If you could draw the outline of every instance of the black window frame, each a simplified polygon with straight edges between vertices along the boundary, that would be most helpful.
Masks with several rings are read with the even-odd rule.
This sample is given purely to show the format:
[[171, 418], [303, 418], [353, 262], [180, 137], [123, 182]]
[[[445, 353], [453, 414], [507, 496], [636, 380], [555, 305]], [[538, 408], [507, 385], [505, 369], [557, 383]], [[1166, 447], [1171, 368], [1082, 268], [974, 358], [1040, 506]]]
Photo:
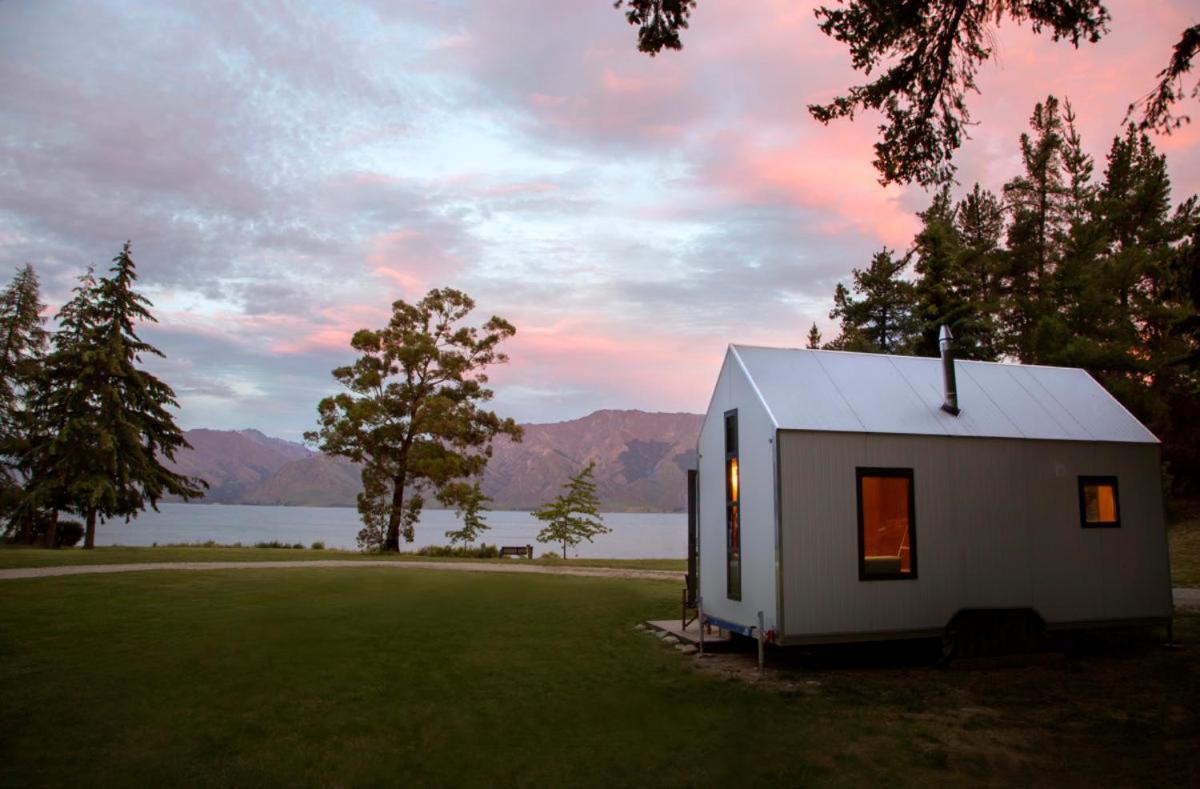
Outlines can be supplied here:
[[[1079, 475], [1078, 480], [1078, 497], [1080, 526], [1085, 529], [1106, 528], [1121, 528], [1121, 516], [1118, 477], [1114, 475]], [[1085, 486], [1090, 485], [1111, 485], [1113, 490], [1114, 506], [1117, 520], [1109, 522], [1088, 522], [1087, 517], [1087, 511], [1085, 493]]]
[[[725, 519], [727, 600], [742, 601], [742, 578], [744, 566], [743, 536], [745, 519], [742, 501], [741, 467], [738, 450], [738, 417], [737, 408], [724, 412], [725, 459], [723, 469], [724, 483], [726, 494]], [[737, 512], [737, 533], [738, 545], [736, 574], [733, 570], [733, 518], [735, 507]], [[735, 503], [732, 496], [731, 461], [738, 464], [738, 495]]]
[[[893, 467], [856, 467], [855, 494], [857, 505], [858, 553], [859, 581], [917, 580], [918, 576], [918, 555], [917, 526], [915, 514], [915, 481], [913, 468]], [[866, 568], [862, 480], [867, 477], [903, 478], [908, 480], [908, 519], [910, 562], [911, 572], [881, 573], [867, 573]]]

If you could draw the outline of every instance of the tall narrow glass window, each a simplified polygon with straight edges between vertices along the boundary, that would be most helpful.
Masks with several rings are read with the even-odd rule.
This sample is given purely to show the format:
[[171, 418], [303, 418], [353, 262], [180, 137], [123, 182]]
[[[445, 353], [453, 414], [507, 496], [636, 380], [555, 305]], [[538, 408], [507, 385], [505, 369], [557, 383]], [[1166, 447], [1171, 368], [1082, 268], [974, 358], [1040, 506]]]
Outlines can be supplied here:
[[725, 413], [725, 454], [726, 510], [727, 571], [727, 595], [730, 599], [741, 600], [741, 528], [742, 524], [740, 500], [740, 473], [738, 457], [738, 430], [736, 409]]
[[1080, 476], [1079, 481], [1079, 491], [1081, 526], [1085, 528], [1106, 527], [1120, 527], [1120, 518], [1117, 479], [1115, 476]]
[[860, 579], [864, 580], [916, 578], [916, 535], [912, 469], [896, 468], [858, 468], [857, 473]]

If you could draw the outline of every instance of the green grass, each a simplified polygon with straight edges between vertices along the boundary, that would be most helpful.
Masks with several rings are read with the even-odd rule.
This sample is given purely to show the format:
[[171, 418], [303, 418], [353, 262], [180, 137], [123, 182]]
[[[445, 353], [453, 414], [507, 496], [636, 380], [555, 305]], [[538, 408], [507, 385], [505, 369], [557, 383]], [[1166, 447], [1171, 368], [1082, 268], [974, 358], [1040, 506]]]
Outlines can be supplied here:
[[1184, 650], [1138, 649], [1072, 656], [1059, 663], [1001, 671], [941, 670], [897, 664], [822, 668], [800, 662], [764, 688], [694, 668], [693, 660], [630, 628], [638, 620], [675, 614], [678, 585], [669, 582], [435, 572], [401, 573], [367, 569], [164, 573], [36, 579], [0, 582], [0, 786], [75, 785], [486, 785], [490, 786], [1011, 784], [1193, 785], [1197, 776], [1200, 618], [1183, 614], [1176, 629]]
[[[110, 564], [168, 562], [218, 562], [348, 560], [432, 561], [437, 562], [472, 561], [504, 562], [521, 561], [527, 563], [531, 560], [499, 559], [484, 560], [418, 556], [411, 554], [392, 555], [368, 554], [352, 551], [295, 549], [176, 546], [172, 547], [99, 547], [89, 551], [78, 548], [55, 550], [16, 546], [0, 543], [0, 569], [87, 564]], [[686, 559], [571, 559], [537, 558], [531, 563], [549, 566], [571, 566], [658, 570], [686, 572]]]
[[1200, 587], [1200, 518], [1175, 524], [1169, 527], [1172, 582], [1174, 586]]

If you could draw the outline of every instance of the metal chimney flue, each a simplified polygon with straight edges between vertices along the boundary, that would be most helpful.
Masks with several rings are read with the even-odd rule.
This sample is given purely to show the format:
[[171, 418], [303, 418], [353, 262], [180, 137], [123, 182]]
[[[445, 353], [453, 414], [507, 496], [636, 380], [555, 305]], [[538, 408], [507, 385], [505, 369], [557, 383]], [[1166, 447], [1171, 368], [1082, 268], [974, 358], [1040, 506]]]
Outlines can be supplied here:
[[953, 345], [953, 338], [948, 326], [944, 325], [940, 328], [939, 341], [942, 363], [944, 383], [944, 401], [940, 409], [956, 417], [960, 412], [956, 384]]

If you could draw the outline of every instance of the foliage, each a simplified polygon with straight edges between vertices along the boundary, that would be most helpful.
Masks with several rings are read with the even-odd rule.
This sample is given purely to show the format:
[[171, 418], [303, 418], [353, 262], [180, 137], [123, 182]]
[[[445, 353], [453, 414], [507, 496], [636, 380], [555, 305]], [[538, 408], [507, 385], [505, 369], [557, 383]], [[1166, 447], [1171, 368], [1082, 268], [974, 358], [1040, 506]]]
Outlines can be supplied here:
[[[1179, 40], [1174, 47], [1168, 65], [1158, 73], [1159, 82], [1153, 90], [1139, 101], [1131, 104], [1126, 117], [1127, 121], [1131, 119], [1140, 104], [1143, 108], [1143, 114], [1138, 126], [1139, 130], [1152, 129], [1167, 135], [1191, 120], [1187, 115], [1174, 115], [1172, 111], [1173, 105], [1184, 98], [1187, 92], [1183, 82], [1183, 75], [1190, 71], [1194, 57], [1200, 50], [1200, 23], [1184, 30]], [[1193, 99], [1200, 95], [1200, 81], [1192, 87], [1190, 95]]]
[[500, 554], [497, 546], [485, 544], [474, 547], [464, 545], [456, 546], [440, 546], [434, 545], [422, 547], [415, 554], [422, 557], [447, 558], [465, 558], [488, 559], [498, 558]]
[[561, 544], [562, 558], [567, 559], [567, 549], [585, 540], [592, 542], [594, 536], [610, 532], [599, 513], [599, 502], [593, 477], [595, 461], [588, 463], [581, 471], [571, 477], [563, 486], [564, 491], [552, 502], [533, 512], [533, 516], [547, 524], [538, 532], [537, 542]]
[[[0, 519], [21, 509], [24, 479], [19, 460], [27, 453], [34, 430], [29, 400], [35, 395], [48, 342], [48, 337], [41, 312], [46, 306], [40, 302], [39, 282], [33, 267], [28, 264], [18, 270], [9, 286], [0, 293]], [[6, 525], [10, 531], [15, 527], [22, 532], [17, 539], [29, 543], [32, 519], [27, 512], [25, 517], [10, 519]]]
[[324, 541], [315, 541], [310, 545], [310, 549], [314, 551], [324, 551], [326, 548]]
[[[1102, 0], [907, 0], [888, 3], [882, 0], [847, 0], [834, 7], [822, 6], [815, 10], [820, 31], [848, 47], [854, 69], [875, 79], [853, 87], [826, 104], [809, 105], [809, 113], [824, 124], [871, 109], [884, 115], [873, 161], [883, 184], [916, 182], [924, 186], [948, 184], [956, 171], [951, 158], [967, 136], [971, 120], [967, 96], [978, 91], [975, 79], [981, 65], [994, 57], [996, 31], [1006, 17], [1019, 24], [1027, 23], [1036, 35], [1046, 31], [1054, 41], [1067, 41], [1077, 49], [1083, 42], [1097, 43], [1108, 31], [1110, 15]], [[1183, 81], [1200, 46], [1200, 24], [1185, 29], [1153, 91], [1128, 109], [1131, 117], [1139, 105], [1144, 109], [1139, 128], [1169, 133], [1189, 120], [1172, 114], [1172, 107], [1186, 96]], [[618, 0], [615, 7], [627, 6], [626, 20], [638, 28], [638, 49], [653, 56], [665, 49], [681, 49], [680, 32], [686, 29], [697, 2], [674, 0]], [[1193, 98], [1200, 95], [1200, 83], [1190, 91]]]
[[806, 339], [806, 349], [819, 349], [821, 346], [822, 335], [814, 321], [811, 326]]
[[638, 49], [652, 57], [663, 49], [681, 50], [682, 46], [679, 32], [688, 28], [688, 19], [696, 4], [695, 0], [615, 0], [614, 8], [626, 8], [625, 16], [630, 25], [638, 26]]
[[257, 549], [288, 549], [303, 550], [305, 546], [301, 543], [292, 543], [292, 544], [281, 542], [276, 539], [271, 541], [262, 541], [255, 543], [253, 547]]
[[456, 483], [447, 486], [440, 492], [439, 497], [443, 504], [456, 507], [458, 517], [462, 523], [461, 528], [446, 531], [445, 536], [454, 544], [461, 542], [468, 546], [489, 528], [483, 515], [488, 509], [487, 504], [493, 500], [482, 493], [478, 480], [474, 484]]
[[909, 256], [895, 259], [892, 251], [885, 248], [874, 255], [869, 267], [864, 270], [856, 269], [852, 271], [854, 292], [860, 296], [856, 298], [840, 283], [836, 286], [833, 308], [828, 316], [841, 321], [841, 334], [824, 347], [835, 350], [898, 353], [905, 353], [913, 342], [916, 323], [914, 316], [915, 294], [912, 283], [899, 277], [909, 263]]
[[[1008, 358], [1026, 363], [1084, 367], [1162, 440], [1165, 469], [1175, 495], [1200, 494], [1200, 382], [1200, 211], [1193, 196], [1172, 209], [1166, 161], [1143, 132], [1131, 125], [1112, 143], [1101, 180], [1095, 181], [1093, 160], [1084, 151], [1070, 104], [1052, 96], [1037, 104], [1020, 142], [1022, 173], [1005, 183], [1003, 202], [977, 185], [956, 205], [946, 187], [919, 216], [922, 224], [907, 255], [898, 261], [885, 249], [866, 271], [854, 270], [853, 293], [840, 283], [835, 290], [832, 317], [841, 318], [842, 334], [824, 347], [936, 356], [938, 327], [950, 325], [960, 357], [990, 360]], [[908, 259], [915, 260], [911, 281], [903, 273]]]
[[170, 471], [161, 461], [172, 460], [179, 449], [189, 447], [169, 410], [179, 407], [172, 388], [139, 366], [144, 355], [164, 356], [158, 349], [139, 338], [135, 324], [154, 321], [148, 300], [133, 289], [138, 277], [127, 241], [106, 277], [97, 280], [90, 272], [82, 277], [73, 297], [60, 311], [52, 350], [45, 362], [44, 383], [33, 404], [39, 432], [28, 453], [28, 507], [67, 510], [86, 517], [85, 548], [93, 548], [96, 518], [132, 518], [170, 493], [186, 501], [203, 495], [204, 482]]
[[318, 406], [320, 430], [306, 433], [306, 440], [317, 442], [324, 453], [346, 457], [362, 466], [363, 492], [358, 495], [358, 509], [364, 523], [358, 545], [371, 550], [399, 551], [400, 536], [411, 542], [427, 493], [455, 498], [454, 483], [481, 475], [490, 456], [492, 440], [500, 434], [519, 441], [522, 432], [512, 419], [503, 419], [479, 406], [492, 398], [484, 368], [507, 361], [498, 344], [515, 334], [515, 327], [495, 315], [478, 328], [461, 324], [476, 305], [465, 293], [452, 289], [434, 289], [415, 304], [396, 300], [389, 325], [377, 331], [363, 329], [354, 334], [350, 345], [361, 355], [352, 365], [334, 369], [333, 375], [348, 391], [323, 399]]
[[55, 542], [53, 546], [57, 548], [75, 546], [85, 535], [85, 525], [75, 520], [58, 521], [55, 533]]

